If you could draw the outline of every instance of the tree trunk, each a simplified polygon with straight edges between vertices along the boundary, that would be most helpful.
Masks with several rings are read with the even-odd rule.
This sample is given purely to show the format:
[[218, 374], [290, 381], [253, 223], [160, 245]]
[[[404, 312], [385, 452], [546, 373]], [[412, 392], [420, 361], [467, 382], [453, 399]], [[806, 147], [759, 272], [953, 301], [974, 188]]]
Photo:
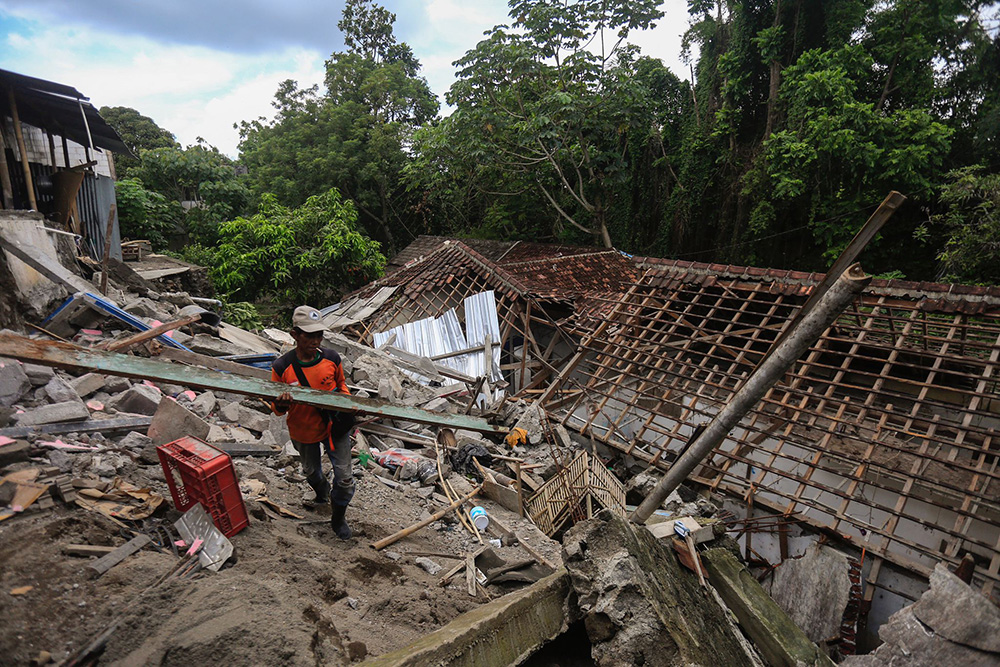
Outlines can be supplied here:
[[[770, 61], [770, 78], [767, 108], [766, 126], [764, 136], [764, 142], [771, 136], [777, 121], [777, 103], [780, 86], [782, 68], [779, 60], [775, 58]], [[774, 17], [772, 27], [778, 27], [781, 23], [781, 0], [777, 0], [775, 4]]]

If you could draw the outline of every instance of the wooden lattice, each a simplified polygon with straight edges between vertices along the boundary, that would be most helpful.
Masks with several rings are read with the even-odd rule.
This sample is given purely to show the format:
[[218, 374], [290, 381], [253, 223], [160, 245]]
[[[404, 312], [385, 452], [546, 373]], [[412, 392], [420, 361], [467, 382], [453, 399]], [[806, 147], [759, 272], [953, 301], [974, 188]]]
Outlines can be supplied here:
[[599, 507], [612, 511], [621, 516], [625, 516], [625, 494], [621, 482], [594, 457], [590, 457], [586, 452], [581, 452], [572, 462], [540, 487], [536, 494], [526, 501], [526, 511], [538, 527], [549, 536], [553, 535], [571, 520], [593, 517], [595, 502]]

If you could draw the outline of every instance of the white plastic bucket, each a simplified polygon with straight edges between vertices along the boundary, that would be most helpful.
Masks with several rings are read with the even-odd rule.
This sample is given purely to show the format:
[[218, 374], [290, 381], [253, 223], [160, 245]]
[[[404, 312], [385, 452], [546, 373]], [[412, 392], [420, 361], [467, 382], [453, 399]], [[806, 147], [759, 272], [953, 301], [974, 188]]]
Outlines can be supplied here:
[[489, 518], [484, 508], [480, 506], [474, 506], [470, 512], [470, 517], [478, 530], [485, 531], [489, 524]]

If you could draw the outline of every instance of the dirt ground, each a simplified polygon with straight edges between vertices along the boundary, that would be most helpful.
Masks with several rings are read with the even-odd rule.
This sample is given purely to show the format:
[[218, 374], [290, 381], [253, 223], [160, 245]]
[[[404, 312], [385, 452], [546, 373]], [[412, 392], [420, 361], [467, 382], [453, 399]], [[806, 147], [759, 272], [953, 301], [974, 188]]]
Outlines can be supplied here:
[[[237, 558], [235, 566], [191, 580], [173, 580], [150, 590], [150, 586], [178, 562], [173, 554], [145, 548], [98, 579], [91, 578], [85, 569], [87, 559], [64, 555], [65, 544], [120, 545], [129, 537], [121, 528], [101, 515], [70, 505], [26, 512], [0, 524], [0, 664], [25, 665], [44, 649], [58, 662], [81, 648], [117, 618], [122, 618], [98, 664], [116, 665], [187, 665], [223, 661], [232, 664], [302, 665], [345, 664], [398, 649], [485, 601], [467, 594], [464, 575], [445, 588], [437, 585], [443, 573], [460, 561], [431, 556], [444, 569], [433, 576], [416, 563], [414, 551], [466, 555], [480, 546], [459, 524], [440, 520], [380, 552], [369, 544], [441, 509], [439, 503], [421, 498], [412, 484], [391, 489], [366, 471], [357, 480], [357, 492], [347, 515], [356, 535], [346, 542], [336, 539], [327, 523], [310, 523], [273, 514], [248, 501], [251, 524], [232, 539]], [[308, 486], [296, 480], [297, 464], [278, 469], [272, 460], [235, 458], [238, 475], [265, 481], [270, 499], [314, 522], [329, 514], [301, 506]], [[559, 562], [559, 545], [545, 537], [530, 523], [486, 500], [478, 502], [553, 562]], [[130, 481], [170, 497], [158, 465], [138, 468]], [[527, 553], [515, 544], [494, 549], [505, 560], [528, 558]], [[493, 598], [519, 588], [490, 585], [487, 589]], [[158, 518], [171, 523], [181, 515], [171, 508]], [[9, 592], [24, 585], [34, 587], [23, 595]]]

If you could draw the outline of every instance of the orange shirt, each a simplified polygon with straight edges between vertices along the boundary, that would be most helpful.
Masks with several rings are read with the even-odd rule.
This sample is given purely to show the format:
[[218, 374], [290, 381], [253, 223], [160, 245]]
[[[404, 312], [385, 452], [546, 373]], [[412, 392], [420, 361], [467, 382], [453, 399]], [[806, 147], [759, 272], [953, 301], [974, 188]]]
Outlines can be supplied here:
[[[297, 361], [295, 349], [276, 359], [272, 366], [271, 381], [286, 383], [293, 386], [301, 386], [292, 363], [298, 363], [311, 388], [328, 391], [336, 390], [344, 394], [350, 394], [344, 374], [340, 356], [336, 351], [321, 348], [315, 360], [311, 362]], [[325, 419], [318, 408], [293, 402], [288, 412], [287, 423], [291, 439], [304, 443], [311, 443], [323, 441], [329, 436], [331, 426], [329, 420]], [[272, 409], [276, 415], [286, 414], [277, 409], [272, 402]]]

